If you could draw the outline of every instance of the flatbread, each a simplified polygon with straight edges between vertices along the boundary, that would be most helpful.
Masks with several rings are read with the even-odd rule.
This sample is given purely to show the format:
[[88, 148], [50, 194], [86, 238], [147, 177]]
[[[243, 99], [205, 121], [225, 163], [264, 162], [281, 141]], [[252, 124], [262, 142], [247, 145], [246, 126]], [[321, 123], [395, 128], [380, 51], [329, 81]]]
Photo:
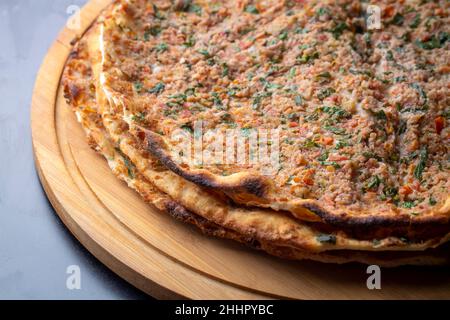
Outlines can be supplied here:
[[280, 257], [291, 259], [309, 259], [326, 262], [342, 263], [351, 262], [374, 263], [386, 266], [395, 266], [405, 264], [431, 265], [448, 263], [448, 245], [442, 245], [450, 239], [448, 233], [442, 237], [431, 237], [417, 241], [395, 237], [385, 237], [364, 239], [352, 237], [337, 228], [317, 223], [301, 222], [286, 214], [272, 210], [240, 207], [232, 203], [220, 192], [212, 192], [184, 179], [169, 170], [128, 132], [130, 128], [119, 113], [112, 113], [113, 108], [108, 107], [111, 101], [103, 94], [101, 78], [102, 57], [100, 47], [103, 43], [98, 40], [98, 28], [102, 26], [101, 22], [93, 27], [79, 42], [68, 61], [63, 78], [63, 84], [66, 96], [87, 134], [91, 146], [105, 156], [113, 172], [141, 195], [143, 199], [165, 212], [184, 222], [194, 224], [206, 234], [235, 240]]
[[[332, 230], [332, 233], [325, 234], [318, 229], [296, 221], [291, 217], [269, 210], [244, 208], [231, 205], [218, 197], [192, 183], [184, 180], [164, 167], [144, 151], [137, 149], [133, 137], [126, 133], [126, 125], [119, 119], [115, 119], [99, 101], [103, 100], [100, 89], [96, 91], [93, 82], [96, 72], [90, 68], [89, 56], [86, 47], [90, 44], [95, 56], [96, 40], [94, 27], [86, 41], [81, 43], [75, 50], [66, 70], [63, 80], [67, 97], [81, 119], [89, 117], [82, 115], [87, 112], [96, 117], [97, 126], [107, 130], [111, 139], [117, 143], [121, 154], [128, 159], [128, 166], [137, 166], [137, 171], [160, 190], [185, 207], [208, 220], [232, 230], [260, 240], [273, 242], [279, 244], [316, 251], [347, 249], [355, 249], [376, 251], [385, 250], [423, 250], [429, 247], [434, 247], [447, 241], [449, 236], [414, 243], [407, 240], [393, 237], [376, 240], [372, 239], [363, 241], [350, 238], [338, 230]], [[102, 116], [99, 120], [97, 113], [101, 111]], [[83, 125], [88, 128], [92, 125]]]
[[448, 257], [443, 249], [428, 250], [424, 252], [401, 252], [398, 257], [385, 252], [377, 253], [355, 252], [347, 250], [339, 250], [324, 253], [310, 252], [289, 247], [281, 246], [253, 238], [222, 227], [206, 219], [187, 210], [160, 191], [140, 174], [125, 155], [118, 149], [108, 136], [103, 126], [95, 104], [95, 91], [92, 86], [90, 68], [84, 40], [83, 38], [79, 43], [71, 55], [64, 73], [63, 82], [65, 86], [66, 95], [86, 133], [90, 146], [104, 156], [113, 172], [117, 176], [140, 194], [144, 200], [181, 221], [195, 225], [205, 234], [235, 240], [245, 244], [253, 248], [263, 250], [273, 255], [288, 259], [310, 259], [318, 261], [337, 263], [358, 262], [390, 266], [409, 264], [418, 265], [425, 265], [448, 264]]
[[[382, 1], [376, 2], [385, 22], [382, 29], [369, 32], [360, 17], [368, 10], [365, 4], [353, 1], [303, 1], [299, 3], [288, 1], [229, 1], [222, 3], [207, 1], [161, 1], [122, 1], [113, 6], [104, 18], [101, 40], [103, 55], [101, 70], [102, 88], [111, 108], [110, 112], [121, 116], [143, 150], [147, 150], [173, 172], [198, 185], [225, 193], [237, 203], [287, 211], [300, 220], [326, 223], [352, 233], [368, 233], [369, 238], [380, 234], [424, 239], [450, 233], [450, 186], [448, 110], [448, 15], [433, 16], [434, 12], [447, 12], [449, 4], [445, 1], [423, 3]], [[285, 160], [275, 174], [261, 175], [265, 165], [197, 165], [192, 157], [181, 163], [177, 157], [180, 141], [174, 133], [182, 129], [192, 130], [197, 120], [203, 120], [205, 127], [219, 133], [234, 127], [243, 132], [256, 128], [283, 129], [279, 147]], [[432, 60], [433, 72], [410, 66]], [[203, 138], [202, 151], [216, 141], [213, 134], [207, 142]], [[398, 38], [408, 31], [409, 40], [403, 43]], [[430, 28], [438, 35], [430, 36]]]

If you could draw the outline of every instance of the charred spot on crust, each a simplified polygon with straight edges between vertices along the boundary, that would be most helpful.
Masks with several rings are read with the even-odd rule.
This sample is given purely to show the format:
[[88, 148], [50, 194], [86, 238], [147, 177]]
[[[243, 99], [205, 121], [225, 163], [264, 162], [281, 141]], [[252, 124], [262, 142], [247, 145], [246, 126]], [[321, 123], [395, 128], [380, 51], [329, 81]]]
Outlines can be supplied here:
[[450, 232], [449, 218], [443, 216], [420, 220], [416, 220], [406, 216], [389, 217], [371, 216], [352, 217], [344, 214], [338, 215], [330, 213], [317, 205], [313, 203], [308, 203], [303, 206], [319, 216], [325, 224], [329, 224], [335, 228], [341, 229], [345, 232], [360, 239], [367, 239], [385, 238], [391, 236], [405, 238], [406, 240], [417, 241], [429, 239], [431, 237], [440, 237]]
[[197, 174], [189, 173], [181, 169], [164, 150], [161, 146], [163, 142], [160, 137], [157, 136], [153, 133], [146, 130], [144, 131], [139, 128], [137, 135], [140, 140], [146, 142], [147, 149], [152, 155], [156, 157], [169, 169], [178, 175], [196, 184], [206, 188], [214, 188], [232, 192], [236, 192], [243, 191], [261, 198], [263, 197], [266, 191], [266, 185], [262, 179], [257, 177], [252, 178], [248, 178], [241, 183], [243, 184], [231, 185], [222, 185], [218, 183], [210, 176], [206, 174]]
[[80, 96], [82, 91], [77, 85], [72, 83], [68, 83], [66, 87], [65, 93], [65, 97], [66, 99], [70, 99], [70, 101], [77, 101]]
[[77, 43], [79, 40], [80, 39], [79, 36], [74, 37], [70, 42], [70, 45], [73, 46], [76, 44], [77, 44]]
[[263, 180], [257, 177], [253, 178], [250, 178], [244, 181], [243, 186], [247, 192], [261, 198], [265, 195], [266, 189], [266, 185]]
[[69, 54], [69, 59], [75, 59], [79, 58], [79, 54], [80, 52], [78, 47], [76, 48], [74, 48]]
[[143, 142], [145, 141], [145, 134], [144, 132], [139, 130], [137, 133], [137, 136], [140, 141]]

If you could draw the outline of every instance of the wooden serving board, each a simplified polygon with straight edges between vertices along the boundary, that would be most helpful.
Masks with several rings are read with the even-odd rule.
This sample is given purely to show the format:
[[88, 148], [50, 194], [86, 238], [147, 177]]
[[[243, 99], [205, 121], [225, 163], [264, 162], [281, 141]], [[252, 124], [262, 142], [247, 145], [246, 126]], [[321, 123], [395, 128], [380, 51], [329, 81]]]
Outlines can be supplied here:
[[382, 270], [382, 290], [368, 290], [366, 284], [366, 266], [357, 264], [349, 265], [329, 265], [306, 261], [295, 262], [278, 259], [263, 253], [251, 250], [230, 241], [205, 237], [192, 227], [182, 224], [143, 202], [138, 195], [115, 177], [109, 169], [105, 160], [89, 148], [82, 130], [60, 92], [60, 77], [74, 39], [82, 35], [104, 8], [109, 4], [111, 0], [92, 0], [81, 11], [81, 28], [77, 30], [64, 29], [48, 52], [37, 78], [32, 103], [32, 135], [36, 165], [44, 188], [57, 213], [68, 228], [87, 249], [112, 270], [138, 288], [157, 298], [234, 299], [294, 298], [299, 299], [338, 299], [450, 298], [450, 275], [445, 268], [416, 268], [410, 267]]

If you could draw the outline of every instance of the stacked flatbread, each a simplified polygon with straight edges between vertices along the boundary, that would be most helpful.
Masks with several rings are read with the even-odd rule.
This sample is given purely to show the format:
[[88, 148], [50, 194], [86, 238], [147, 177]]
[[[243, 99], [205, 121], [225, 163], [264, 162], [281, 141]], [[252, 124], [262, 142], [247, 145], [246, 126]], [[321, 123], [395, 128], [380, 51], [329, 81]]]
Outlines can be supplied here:
[[[254, 1], [126, 0], [114, 2], [76, 44], [68, 60], [62, 81], [66, 98], [84, 129], [91, 146], [105, 157], [113, 173], [137, 192], [150, 204], [182, 221], [195, 225], [206, 234], [235, 240], [282, 258], [305, 259], [336, 263], [357, 262], [387, 266], [448, 264], [450, 231], [449, 97], [449, 1], [379, 1], [372, 3], [353, 1]], [[367, 13], [381, 19], [379, 29], [368, 30]], [[272, 155], [266, 160], [261, 140]]]

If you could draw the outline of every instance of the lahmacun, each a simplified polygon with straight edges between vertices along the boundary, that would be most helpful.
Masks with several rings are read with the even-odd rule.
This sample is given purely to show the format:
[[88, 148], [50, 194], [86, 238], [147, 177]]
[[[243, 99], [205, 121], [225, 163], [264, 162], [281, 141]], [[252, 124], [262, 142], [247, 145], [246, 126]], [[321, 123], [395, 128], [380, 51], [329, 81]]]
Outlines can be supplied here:
[[[383, 27], [379, 30], [366, 31], [363, 16], [365, 5], [353, 1], [313, 2], [230, 1], [223, 3], [204, 1], [117, 1], [108, 9], [75, 48], [63, 77], [66, 96], [95, 147], [108, 158], [114, 172], [151, 203], [185, 221], [199, 226], [205, 233], [238, 240], [284, 258], [309, 259], [327, 262], [376, 261], [384, 265], [448, 263], [446, 244], [449, 236], [448, 95], [448, 37], [445, 14], [428, 20], [433, 12], [449, 8], [446, 2], [398, 4], [386, 1], [376, 3], [382, 10]], [[173, 134], [181, 129], [194, 136], [198, 120], [203, 128], [219, 133], [232, 129], [246, 135], [254, 129], [278, 130], [280, 160], [274, 172], [262, 174], [264, 166], [255, 161], [242, 164], [224, 163], [200, 165], [191, 159], [175, 159], [173, 151], [181, 149]], [[204, 149], [215, 142], [213, 138], [202, 142]]]

